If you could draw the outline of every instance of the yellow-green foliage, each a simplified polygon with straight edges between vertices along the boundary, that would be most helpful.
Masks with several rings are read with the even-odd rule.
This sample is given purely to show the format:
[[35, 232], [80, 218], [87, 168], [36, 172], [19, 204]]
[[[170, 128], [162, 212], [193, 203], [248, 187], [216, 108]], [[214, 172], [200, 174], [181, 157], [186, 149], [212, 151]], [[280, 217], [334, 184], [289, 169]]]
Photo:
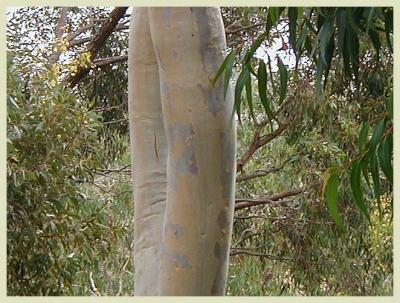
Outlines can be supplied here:
[[[8, 254], [7, 265], [8, 295], [57, 295], [90, 294], [88, 278], [92, 271], [95, 278], [99, 276], [103, 267], [114, 259], [126, 264], [124, 270], [128, 264], [126, 256], [129, 245], [124, 243], [128, 221], [114, 219], [115, 211], [129, 218], [129, 196], [116, 210], [104, 193], [96, 194], [88, 190], [88, 184], [94, 184], [96, 170], [102, 170], [105, 162], [102, 156], [102, 147], [98, 142], [98, 130], [100, 126], [97, 114], [87, 110], [91, 103], [76, 98], [71, 91], [57, 81], [57, 68], [43, 69], [40, 75], [34, 76], [28, 85], [24, 85], [19, 78], [18, 70], [10, 63], [8, 68], [7, 91], [8, 113], [7, 138], [7, 250]], [[122, 273], [122, 266], [116, 270]]]

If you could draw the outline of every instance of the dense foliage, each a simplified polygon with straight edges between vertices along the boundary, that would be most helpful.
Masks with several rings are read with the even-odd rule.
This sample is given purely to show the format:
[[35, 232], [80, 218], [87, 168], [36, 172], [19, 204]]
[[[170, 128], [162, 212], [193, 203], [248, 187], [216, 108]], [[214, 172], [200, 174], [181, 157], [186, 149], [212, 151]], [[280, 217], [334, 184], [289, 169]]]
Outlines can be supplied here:
[[[238, 120], [238, 167], [234, 229], [231, 251], [228, 295], [391, 295], [393, 291], [392, 232], [392, 183], [393, 105], [392, 8], [222, 8], [229, 50], [216, 81], [233, 82]], [[9, 295], [133, 295], [133, 212], [130, 171], [130, 157], [127, 115], [127, 67], [126, 60], [128, 13], [121, 21], [93, 61], [88, 62], [85, 47], [110, 14], [110, 8], [71, 8], [65, 12], [64, 33], [57, 37], [56, 31], [63, 8], [31, 7], [19, 9], [9, 16], [7, 27], [8, 66], [7, 73], [8, 138], [7, 143], [7, 287]], [[83, 66], [91, 66], [90, 73], [73, 88], [67, 88], [67, 78]], [[50, 59], [59, 50], [57, 61]]]

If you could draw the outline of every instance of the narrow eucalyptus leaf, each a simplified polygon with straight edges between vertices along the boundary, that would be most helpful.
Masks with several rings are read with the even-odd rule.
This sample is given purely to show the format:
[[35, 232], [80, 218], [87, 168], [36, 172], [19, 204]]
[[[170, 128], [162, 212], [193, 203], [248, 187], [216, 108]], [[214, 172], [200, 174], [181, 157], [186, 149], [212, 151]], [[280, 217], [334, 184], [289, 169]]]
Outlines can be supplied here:
[[339, 212], [338, 204], [339, 198], [338, 200], [339, 194], [338, 196], [339, 179], [338, 175], [334, 174], [332, 175], [331, 175], [327, 183], [325, 193], [329, 210], [332, 217], [338, 226], [343, 227], [343, 221], [341, 216]]
[[384, 132], [385, 126], [385, 121], [383, 118], [377, 125], [374, 130], [370, 141], [369, 144], [369, 153], [371, 154], [375, 152], [376, 147], [382, 136]]
[[261, 102], [267, 115], [270, 122], [271, 124], [274, 117], [267, 94], [267, 75], [266, 66], [263, 60], [261, 60], [259, 64], [257, 75], [258, 77], [258, 89]]
[[228, 54], [219, 68], [213, 81], [212, 84], [214, 86], [222, 74], [225, 70], [229, 61], [230, 61], [232, 56], [234, 57], [235, 55], [235, 49]]
[[376, 11], [376, 8], [375, 7], [372, 7], [368, 8], [368, 16], [366, 29], [366, 33], [368, 33], [372, 25], [373, 28], [373, 23], [372, 21]]
[[289, 26], [289, 41], [294, 52], [297, 58], [297, 56], [296, 39], [297, 23], [298, 15], [298, 11], [296, 7], [290, 7], [288, 8]]
[[352, 164], [352, 166], [350, 172], [350, 180], [353, 197], [357, 205], [367, 218], [370, 221], [370, 217], [368, 209], [364, 202], [363, 195], [361, 189], [361, 169], [360, 162], [356, 161]]
[[255, 123], [256, 123], [256, 119], [255, 118], [253, 105], [252, 96], [252, 90], [251, 81], [252, 81], [250, 76], [249, 76], [245, 84], [246, 97], [250, 112], [252, 118]]
[[236, 55], [236, 51], [234, 50], [227, 56], [229, 57], [226, 65], [224, 83], [224, 97], [225, 97], [229, 86], [231, 77], [232, 75], [232, 71]]
[[338, 53], [341, 54], [342, 54], [344, 50], [344, 46], [346, 29], [347, 22], [346, 21], [346, 10], [343, 8], [339, 8], [337, 12], [336, 19], [336, 24], [338, 32], [337, 38], [338, 40], [337, 44], [338, 46]]
[[361, 128], [359, 134], [359, 153], [362, 153], [364, 151], [366, 142], [368, 135], [369, 126], [368, 123], [364, 123]]
[[278, 57], [278, 66], [280, 78], [280, 96], [279, 103], [280, 105], [285, 98], [286, 98], [287, 92], [288, 76], [288, 72], [286, 67]]
[[266, 33], [261, 33], [263, 34], [259, 35], [255, 41], [250, 47], [246, 53], [246, 54], [243, 61], [244, 61], [244, 64], [248, 64], [256, 51], [260, 46], [262, 42], [267, 38]]
[[386, 177], [392, 185], [393, 181], [393, 169], [391, 161], [392, 157], [391, 151], [390, 148], [390, 139], [386, 138], [385, 141], [381, 142], [381, 143], [378, 148], [378, 154], [381, 168]]
[[237, 113], [239, 121], [240, 124], [241, 122], [240, 115], [241, 97], [243, 89], [250, 76], [250, 73], [248, 69], [244, 65], [243, 69], [239, 75], [239, 76], [236, 83], [235, 90], [235, 101], [234, 101], [236, 113]]
[[379, 173], [379, 166], [378, 164], [377, 153], [375, 152], [371, 154], [370, 161], [370, 170], [372, 177], [373, 181], [374, 195], [377, 200], [379, 209], [380, 207], [380, 201], [381, 189]]

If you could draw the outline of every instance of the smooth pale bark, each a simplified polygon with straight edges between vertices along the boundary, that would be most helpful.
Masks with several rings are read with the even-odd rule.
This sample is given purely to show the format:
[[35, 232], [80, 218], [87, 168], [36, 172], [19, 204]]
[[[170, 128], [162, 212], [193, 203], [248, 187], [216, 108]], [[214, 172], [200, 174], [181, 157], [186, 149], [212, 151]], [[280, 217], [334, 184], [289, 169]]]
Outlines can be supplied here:
[[150, 33], [147, 10], [146, 8], [139, 8], [134, 10], [132, 17], [133, 22], [130, 29], [128, 62], [129, 68], [129, 111], [133, 168], [135, 225], [134, 238], [135, 290], [135, 295], [157, 295], [157, 282], [159, 278], [160, 252], [160, 247], [165, 209], [166, 191], [166, 163], [167, 151], [161, 104], [158, 66], [152, 44]]
[[222, 84], [212, 88], [211, 82], [224, 58], [226, 44], [221, 15], [218, 8], [136, 8], [132, 17], [133, 22], [130, 34], [129, 65], [129, 104], [134, 174], [135, 232], [135, 295], [224, 295], [228, 269], [228, 260], [233, 218], [236, 138], [232, 116], [233, 101], [230, 89], [224, 99]]
[[224, 57], [226, 45], [222, 19], [218, 8], [148, 8], [151, 34], [158, 61], [161, 89], [162, 106], [168, 146], [167, 177], [167, 193], [166, 212], [161, 245], [161, 259], [158, 295], [224, 295], [227, 278], [229, 250], [233, 219], [236, 136], [232, 117], [233, 103], [231, 90], [224, 99], [222, 83], [212, 88], [212, 81]]

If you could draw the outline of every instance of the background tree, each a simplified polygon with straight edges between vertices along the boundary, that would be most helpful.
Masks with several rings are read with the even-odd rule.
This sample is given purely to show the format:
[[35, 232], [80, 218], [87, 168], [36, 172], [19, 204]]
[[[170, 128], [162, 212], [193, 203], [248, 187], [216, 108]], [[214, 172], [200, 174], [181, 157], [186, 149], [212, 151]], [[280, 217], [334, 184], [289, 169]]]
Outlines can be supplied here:
[[[350, 8], [222, 8], [228, 46], [234, 51], [221, 70], [222, 82], [228, 75], [236, 88], [236, 108], [242, 118], [238, 129], [237, 187], [228, 290], [228, 295], [388, 295], [392, 294], [392, 125], [392, 8]], [[7, 263], [8, 291], [10, 295], [46, 294], [91, 295], [130, 295], [133, 288], [132, 260], [133, 212], [130, 187], [126, 92], [127, 83], [126, 62], [128, 9], [89, 65], [90, 70], [73, 89], [65, 89], [67, 79], [81, 67], [87, 68], [88, 62], [85, 52], [93, 36], [100, 32], [114, 8], [70, 8], [31, 7], [18, 9], [9, 15], [7, 24], [8, 74], [8, 258]], [[58, 163], [52, 168], [46, 167], [44, 160], [47, 153]], [[93, 118], [87, 125], [66, 117], [81, 117]], [[65, 153], [61, 147], [74, 137], [74, 130], [79, 131]], [[79, 226], [85, 213], [90, 227]], [[57, 61], [53, 50], [57, 44], [61, 51]], [[48, 237], [52, 225], [56, 226], [56, 236]], [[51, 192], [56, 194], [51, 200], [42, 198]], [[60, 237], [66, 243], [55, 245]], [[30, 179], [29, 171], [38, 176]], [[70, 101], [58, 102], [59, 97]], [[55, 140], [44, 141], [46, 136]], [[58, 200], [62, 207], [57, 211]], [[56, 39], [62, 29], [61, 39]]]

